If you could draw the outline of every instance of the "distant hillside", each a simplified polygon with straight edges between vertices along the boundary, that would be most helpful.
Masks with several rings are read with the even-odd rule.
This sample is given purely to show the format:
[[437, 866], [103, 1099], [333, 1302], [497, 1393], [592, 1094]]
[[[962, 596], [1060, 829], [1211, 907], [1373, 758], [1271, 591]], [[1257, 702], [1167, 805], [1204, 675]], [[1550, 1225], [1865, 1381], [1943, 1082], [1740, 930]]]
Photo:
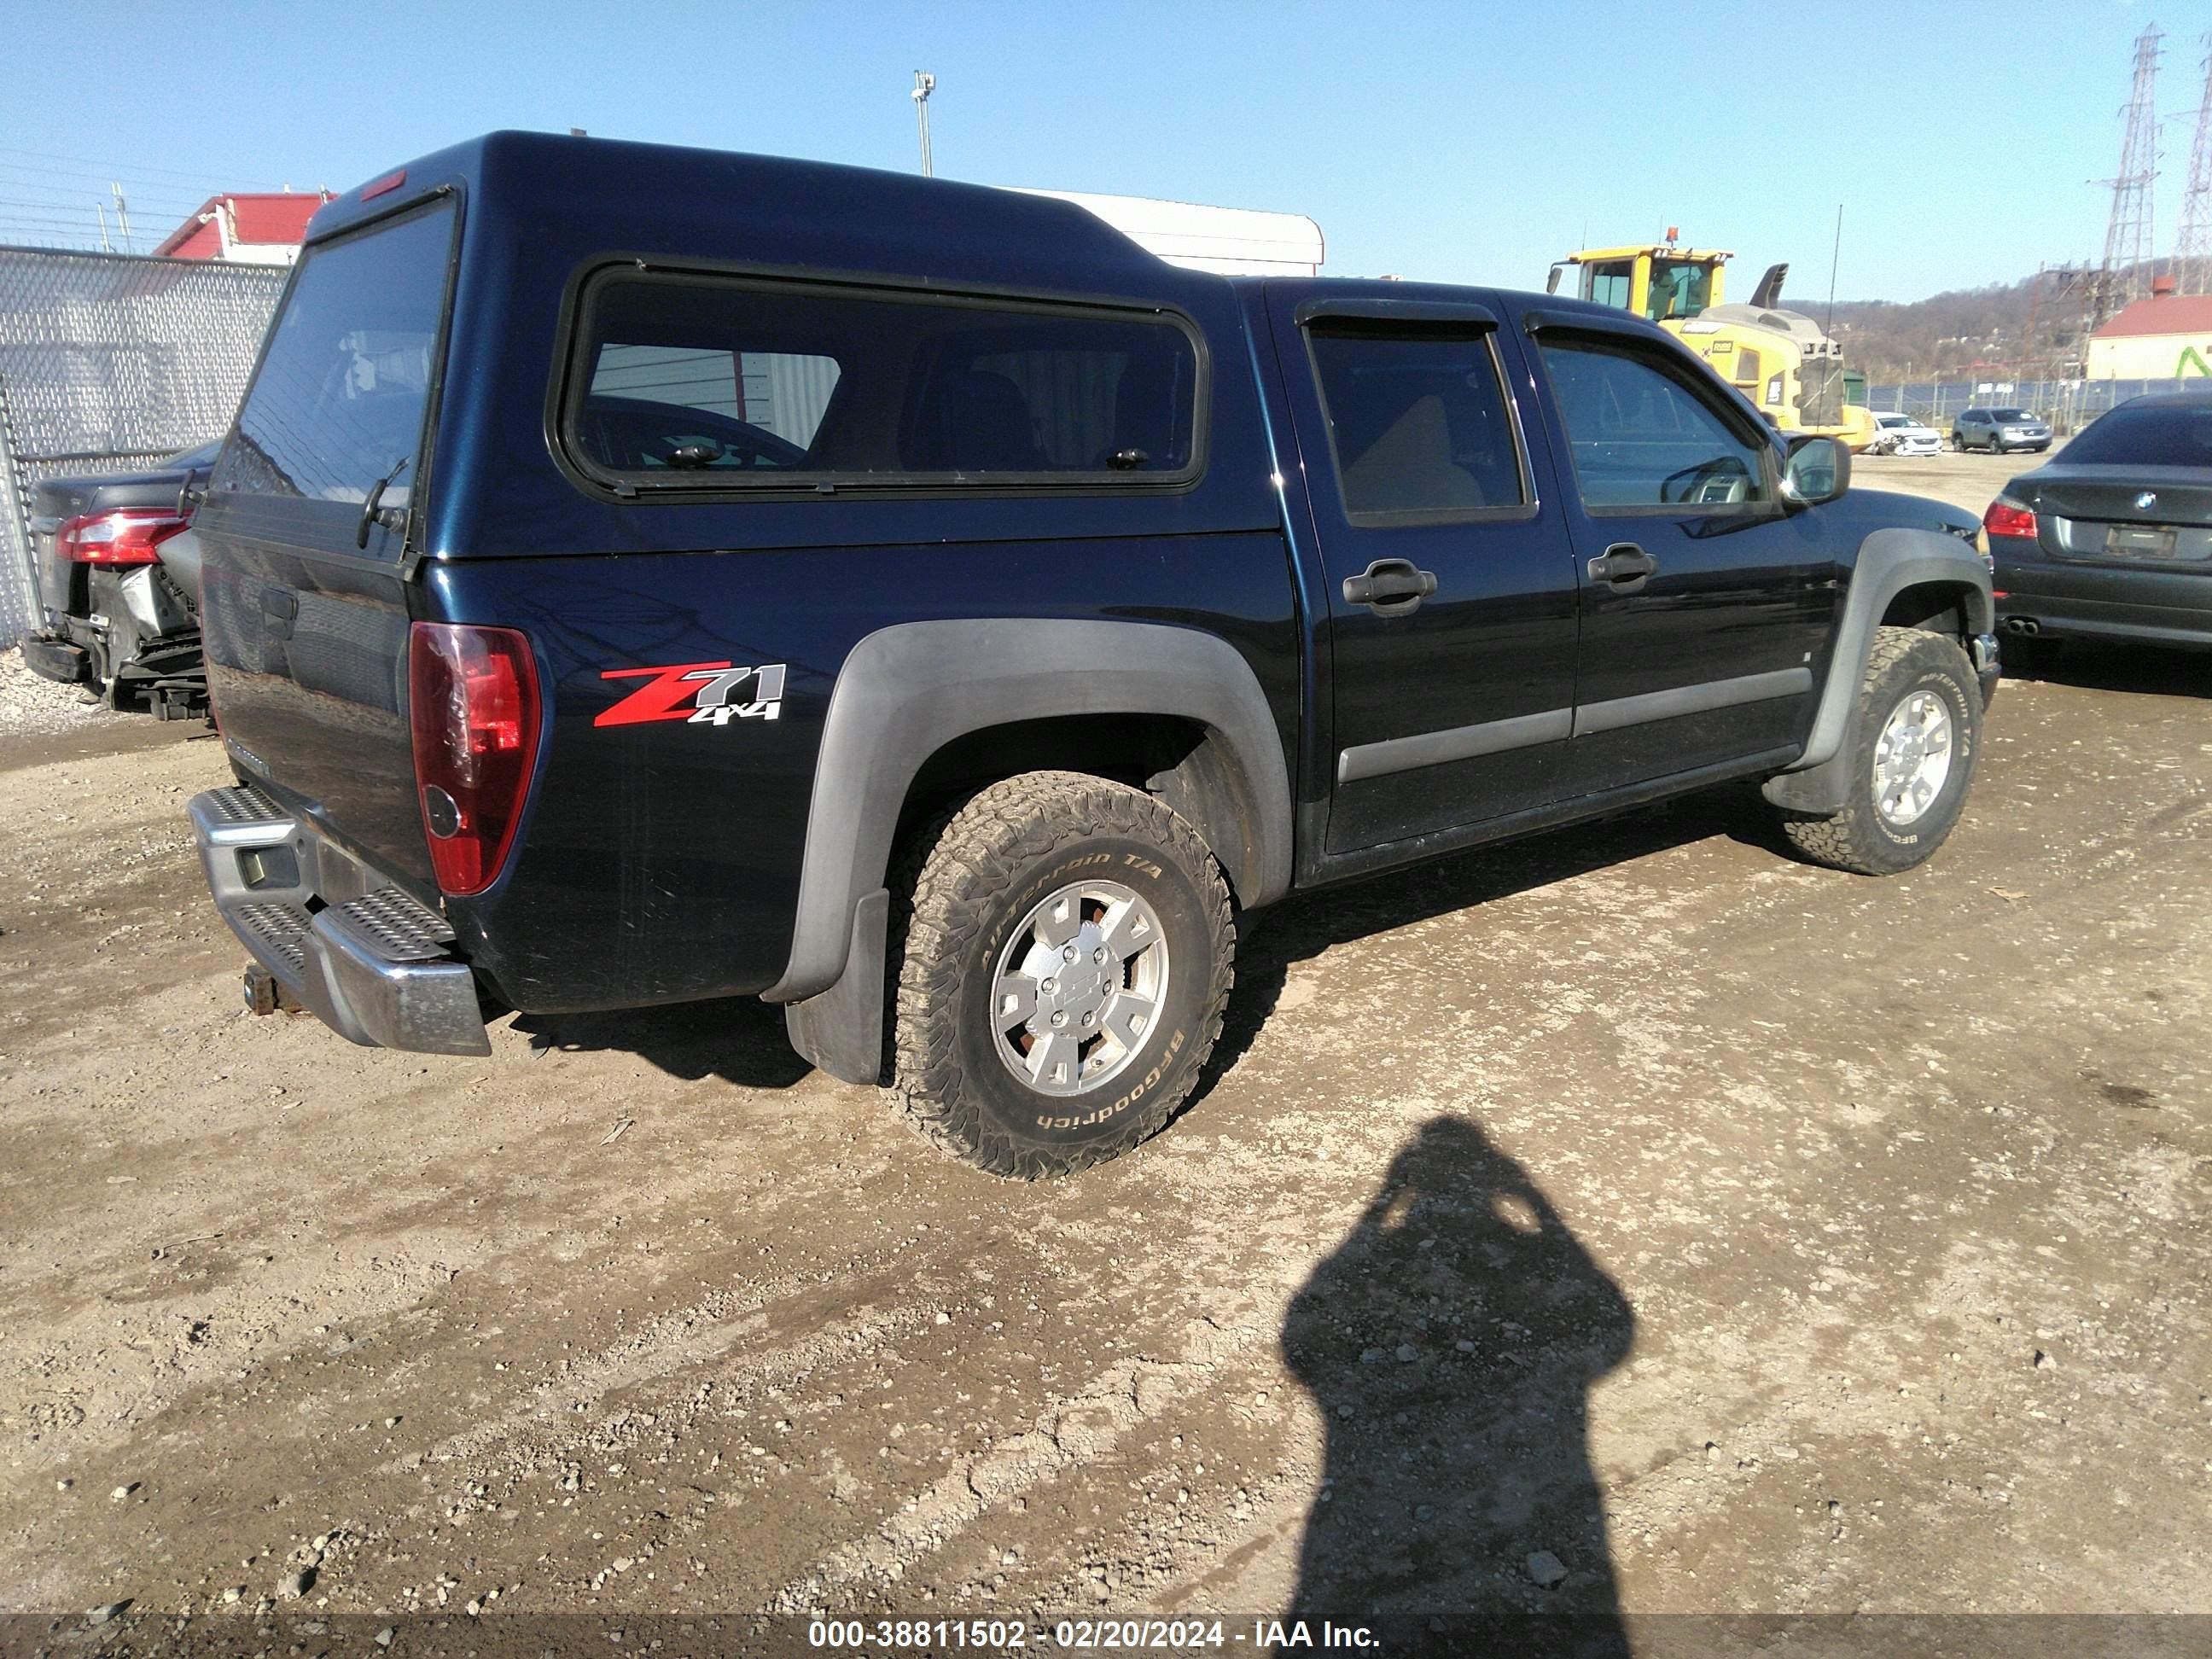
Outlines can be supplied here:
[[[2051, 368], [2064, 372], [2057, 359], [2078, 360], [2081, 348], [2042, 278], [2032, 276], [2010, 284], [1948, 291], [1909, 304], [1875, 301], [1836, 301], [1832, 331], [1843, 343], [1847, 364], [1875, 381], [1965, 378], [1976, 370], [2008, 370], [2035, 377]], [[1826, 303], [1785, 290], [1784, 302], [1824, 322], [1829, 314]], [[2039, 285], [2045, 290], [2038, 304]]]
[[[1916, 302], [1837, 301], [1829, 330], [1843, 344], [1846, 363], [1874, 381], [1951, 378], [1975, 365], [2011, 362], [2028, 356], [2026, 333], [2037, 279], [2032, 278], [2008, 285], [1949, 291]], [[1826, 307], [1806, 306], [1810, 315], [1826, 322]]]

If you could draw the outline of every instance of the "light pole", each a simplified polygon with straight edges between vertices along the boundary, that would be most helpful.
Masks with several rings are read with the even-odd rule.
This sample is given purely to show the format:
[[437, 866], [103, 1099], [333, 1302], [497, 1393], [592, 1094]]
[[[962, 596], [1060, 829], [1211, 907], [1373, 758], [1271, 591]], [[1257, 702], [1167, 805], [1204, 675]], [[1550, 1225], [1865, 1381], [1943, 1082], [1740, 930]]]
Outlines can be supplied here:
[[914, 74], [915, 87], [910, 95], [917, 106], [921, 166], [923, 177], [933, 176], [927, 101], [936, 84], [936, 77], [931, 73], [917, 70]]

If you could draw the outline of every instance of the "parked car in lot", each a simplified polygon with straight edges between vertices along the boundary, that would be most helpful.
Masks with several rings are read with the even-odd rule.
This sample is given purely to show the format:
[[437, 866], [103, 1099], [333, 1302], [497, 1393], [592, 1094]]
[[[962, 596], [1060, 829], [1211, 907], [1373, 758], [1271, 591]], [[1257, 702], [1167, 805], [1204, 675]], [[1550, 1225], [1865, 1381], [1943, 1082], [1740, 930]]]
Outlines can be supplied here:
[[305, 1006], [351, 1040], [430, 1053], [487, 1053], [487, 1019], [754, 994], [782, 1006], [794, 1048], [836, 1077], [882, 1085], [915, 1127], [957, 1156], [1002, 1176], [1056, 1175], [1120, 1154], [1159, 1127], [1193, 1087], [1219, 1033], [1241, 915], [1304, 889], [1734, 780], [1758, 781], [1807, 857], [1868, 874], [1905, 870], [1933, 854], [1962, 811], [1996, 666], [1989, 580], [1971, 516], [1933, 501], [1847, 488], [1851, 458], [1833, 438], [1778, 434], [1678, 342], [1644, 319], [1581, 301], [1419, 283], [1219, 276], [1169, 266], [1070, 203], [900, 174], [574, 137], [498, 134], [417, 161], [321, 209], [199, 516], [212, 693], [237, 785], [198, 797], [190, 812], [216, 904], [251, 952], [250, 1006]]
[[33, 490], [30, 526], [43, 627], [21, 645], [27, 666], [49, 679], [85, 685], [117, 709], [143, 702], [162, 719], [199, 713], [205, 702], [195, 561], [179, 557], [198, 495], [222, 446], [218, 440], [176, 453], [151, 468], [115, 474], [52, 479]]
[[2051, 427], [2038, 416], [2017, 408], [1967, 408], [1954, 418], [1951, 434], [1952, 447], [1959, 452], [1984, 447], [1998, 455], [2015, 450], [2040, 452], [2049, 447], [2053, 435]]
[[2148, 393], [2118, 405], [2072, 439], [2058, 459], [2010, 481], [1986, 511], [1984, 521], [2002, 628], [2021, 640], [2051, 643], [2075, 637], [2100, 637], [2178, 647], [2212, 647], [2212, 394], [2194, 391]]
[[1909, 456], [1935, 455], [1942, 452], [1942, 434], [1908, 413], [1892, 411], [1876, 411], [1872, 415], [1875, 430], [1867, 448], [1875, 454]]

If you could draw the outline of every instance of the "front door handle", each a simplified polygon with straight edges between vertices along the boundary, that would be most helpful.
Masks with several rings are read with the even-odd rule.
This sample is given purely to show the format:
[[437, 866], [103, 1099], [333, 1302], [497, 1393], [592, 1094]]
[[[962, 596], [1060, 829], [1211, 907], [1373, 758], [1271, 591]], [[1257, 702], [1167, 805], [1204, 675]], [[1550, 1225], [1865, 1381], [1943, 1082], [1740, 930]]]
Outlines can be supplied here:
[[1422, 600], [1436, 593], [1438, 583], [1435, 573], [1418, 568], [1409, 561], [1400, 557], [1375, 561], [1363, 574], [1346, 578], [1341, 586], [1346, 603], [1369, 606], [1379, 615], [1402, 616], [1416, 611]]
[[1639, 592], [1650, 576], [1660, 569], [1657, 559], [1633, 543], [1624, 542], [1610, 545], [1601, 556], [1588, 560], [1587, 569], [1591, 580], [1605, 582], [1613, 592], [1626, 594]]

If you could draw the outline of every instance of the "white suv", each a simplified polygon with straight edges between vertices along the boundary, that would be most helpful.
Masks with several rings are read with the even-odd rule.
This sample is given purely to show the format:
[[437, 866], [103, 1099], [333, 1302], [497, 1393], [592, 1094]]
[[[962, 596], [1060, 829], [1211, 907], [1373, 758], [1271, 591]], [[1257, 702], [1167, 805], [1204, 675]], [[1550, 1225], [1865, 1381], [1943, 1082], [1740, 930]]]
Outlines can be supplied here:
[[1875, 411], [1875, 434], [1869, 447], [1873, 454], [1932, 455], [1940, 453], [1943, 444], [1940, 432], [1922, 423], [1917, 417], [1900, 412]]

